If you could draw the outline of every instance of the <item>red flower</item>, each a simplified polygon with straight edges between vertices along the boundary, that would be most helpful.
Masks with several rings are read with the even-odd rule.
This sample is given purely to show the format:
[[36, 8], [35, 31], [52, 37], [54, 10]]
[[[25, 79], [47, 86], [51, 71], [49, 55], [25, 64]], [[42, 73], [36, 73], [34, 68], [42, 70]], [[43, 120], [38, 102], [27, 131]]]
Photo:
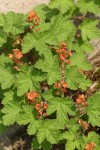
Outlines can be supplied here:
[[14, 55], [17, 59], [21, 59], [23, 56], [22, 52], [18, 49], [14, 49], [12, 50]]
[[55, 51], [58, 53], [66, 53], [66, 49], [62, 48], [59, 49]]
[[27, 19], [29, 21], [31, 21], [37, 16], [35, 12], [34, 11], [30, 11], [28, 16]]
[[71, 51], [67, 51], [67, 54], [70, 56], [72, 56], [72, 52]]
[[60, 81], [60, 82], [63, 88], [67, 88], [68, 84], [63, 80]]
[[47, 115], [47, 113], [43, 113], [43, 116], [46, 117]]
[[68, 59], [66, 59], [66, 64], [70, 64], [70, 60]]
[[40, 19], [34, 11], [30, 11], [32, 12], [29, 12], [29, 14], [27, 18], [27, 22], [28, 20], [29, 22], [34, 20], [35, 21], [34, 25], [37, 26], [39, 23], [40, 25]]
[[59, 57], [59, 59], [63, 61], [66, 60], [66, 55], [62, 53], [61, 53]]
[[39, 111], [41, 107], [41, 105], [37, 103], [35, 106], [35, 109]]
[[76, 102], [77, 104], [81, 104], [82, 100], [78, 98], [77, 97]]
[[56, 86], [54, 87], [58, 89], [62, 86], [61, 85], [60, 83], [57, 83], [53, 86]]
[[43, 108], [46, 110], [47, 108], [48, 110], [48, 104], [46, 104], [48, 103], [44, 104]]
[[92, 149], [96, 147], [96, 144], [93, 142], [89, 142], [91, 143], [87, 144], [84, 150], [94, 150]]
[[33, 100], [34, 98], [38, 98], [39, 96], [39, 94], [35, 92], [30, 92], [26, 94], [26, 95], [28, 99], [29, 100]]

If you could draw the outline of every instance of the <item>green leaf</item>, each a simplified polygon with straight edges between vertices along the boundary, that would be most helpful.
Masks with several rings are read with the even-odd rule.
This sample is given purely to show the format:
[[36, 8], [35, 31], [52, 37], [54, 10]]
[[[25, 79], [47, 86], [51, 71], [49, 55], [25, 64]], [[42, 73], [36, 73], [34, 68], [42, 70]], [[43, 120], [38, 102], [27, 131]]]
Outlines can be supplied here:
[[80, 140], [76, 139], [78, 140], [68, 140], [65, 146], [65, 150], [75, 150], [76, 147], [78, 150], [82, 150], [80, 148], [82, 140], [78, 139]]
[[12, 63], [12, 61], [9, 57], [4, 54], [3, 54], [1, 55], [0, 56], [0, 64]]
[[92, 95], [94, 96], [89, 97], [87, 101], [88, 103], [88, 105], [86, 109], [87, 114], [89, 118], [89, 123], [90, 123], [94, 126], [100, 126], [100, 104], [99, 106], [100, 102], [100, 94], [99, 93], [97, 94]]
[[24, 37], [22, 46], [23, 52], [24, 53], [26, 53], [33, 49], [35, 46], [35, 49], [39, 52], [40, 56], [42, 54], [46, 56], [48, 55], [52, 55], [51, 54], [50, 48], [45, 44], [48, 44], [48, 42], [50, 39], [50, 33], [49, 35], [47, 31], [46, 31], [39, 33], [35, 34], [29, 33]]
[[20, 13], [8, 12], [4, 17], [4, 27], [3, 25], [4, 32], [8, 33], [12, 33], [13, 35], [17, 35], [17, 34], [25, 32], [24, 31], [24, 27], [23, 23], [24, 19], [24, 15]]
[[80, 70], [84, 70], [87, 71], [91, 69], [91, 67], [90, 63], [86, 60], [86, 54], [82, 52], [78, 52], [80, 53], [74, 53], [70, 60], [71, 60], [71, 62], [70, 66], [76, 65]]
[[1, 48], [3, 44], [6, 43], [7, 39], [7, 35], [4, 33], [3, 29], [0, 28], [0, 46]]
[[40, 56], [44, 55], [46, 58], [47, 56], [51, 57], [52, 53], [51, 54], [51, 50], [45, 43], [41, 42], [35, 45], [36, 52], [37, 51], [38, 51]]
[[12, 101], [10, 102], [8, 103], [10, 104], [5, 105], [3, 109], [2, 108], [2, 113], [4, 113], [3, 120], [3, 124], [7, 126], [10, 125], [14, 124], [17, 120], [17, 119], [19, 116], [20, 110], [21, 112], [21, 108], [20, 105], [16, 102]]
[[[86, 90], [86, 87], [90, 85], [90, 84], [89, 80], [87, 83], [86, 78], [83, 74], [80, 73], [78, 68], [76, 67], [78, 66], [68, 66], [70, 67], [66, 68], [65, 74], [66, 78], [66, 82], [68, 83], [68, 87], [73, 90], [77, 90], [79, 87], [84, 90], [85, 88]], [[86, 84], [85, 82], [86, 80]]]
[[67, 20], [67, 18], [60, 14], [56, 16], [53, 16], [51, 19], [51, 24], [50, 33], [52, 36], [53, 34], [56, 40], [56, 42], [57, 40], [59, 45], [59, 41], [60, 42], [64, 41], [74, 33], [75, 36], [75, 27], [73, 23], [71, 21]]
[[47, 141], [47, 140], [43, 140], [45, 141], [41, 144], [43, 148], [43, 150], [50, 150], [51, 149], [51, 145], [50, 142]]
[[76, 147], [78, 150], [82, 150], [80, 148], [81, 144], [83, 141], [81, 137], [79, 136], [77, 136], [77, 132], [73, 132], [75, 131], [71, 132], [73, 131], [68, 131], [63, 134], [64, 137], [67, 141], [65, 150], [75, 150]]
[[45, 80], [45, 74], [41, 73], [41, 71], [37, 71], [32, 65], [31, 67], [27, 67], [24, 71], [19, 73], [17, 76], [17, 80], [16, 84], [17, 88], [17, 94], [18, 96], [22, 96], [23, 95], [29, 91], [36, 91], [39, 87], [39, 81], [41, 81]]
[[85, 91], [86, 89], [92, 85], [92, 84], [91, 80], [86, 78], [86, 76], [84, 76], [83, 79], [83, 81], [81, 82], [79, 87], [83, 90]]
[[11, 73], [8, 69], [9, 68], [4, 68], [4, 66], [0, 66], [0, 78], [1, 88], [4, 89], [10, 88], [13, 84], [15, 80], [14, 79], [14, 75], [12, 74]]
[[63, 14], [68, 11], [68, 10], [74, 6], [74, 1], [72, 0], [68, 1], [70, 0], [51, 0], [49, 6], [49, 7], [53, 9], [53, 8], [57, 8], [60, 9], [61, 13]]
[[70, 119], [68, 119], [66, 123], [66, 128], [71, 131], [74, 132], [72, 131], [77, 132], [77, 130], [81, 127], [79, 126], [81, 125], [77, 124], [77, 120], [74, 118]]
[[52, 85], [52, 84], [56, 82], [56, 81], [61, 79], [61, 74], [59, 70], [59, 63], [58, 58], [55, 54], [55, 56], [50, 57], [52, 58], [49, 57], [49, 60], [47, 56], [44, 60], [40, 59], [38, 59], [40, 60], [36, 62], [35, 67], [42, 70], [43, 72], [47, 72], [47, 78], [48, 84]]
[[77, 46], [77, 51], [83, 51], [87, 53], [88, 52], [90, 52], [94, 50], [94, 48], [92, 44], [90, 43], [84, 42], [86, 43], [82, 43], [84, 44], [78, 46], [77, 44], [78, 48]]
[[74, 43], [72, 42], [68, 43], [68, 48], [76, 51], [76, 53], [79, 52], [77, 53], [81, 52], [85, 52], [88, 53], [94, 50], [94, 48], [93, 44], [88, 42], [82, 41], [82, 39], [80, 39], [76, 42], [78, 43]]
[[92, 39], [92, 40], [100, 37], [100, 32], [96, 26], [98, 23], [98, 21], [96, 20], [84, 20], [82, 24], [80, 26], [81, 31], [82, 35], [83, 42], [84, 41], [88, 39]]
[[21, 112], [19, 117], [18, 117], [17, 121], [19, 125], [25, 125], [29, 124], [27, 130], [28, 134], [30, 135], [34, 135], [36, 132], [38, 128], [41, 124], [41, 120], [35, 120], [33, 112], [33, 106], [25, 105], [23, 106], [22, 107], [22, 112]]
[[4, 24], [4, 17], [2, 13], [0, 13], [0, 26], [3, 26]]
[[22, 49], [23, 53], [27, 53], [28, 52], [33, 48], [34, 48], [36, 40], [34, 36], [32, 35], [34, 34], [28, 33], [27, 34], [24, 38], [23, 40]]
[[78, 3], [77, 7], [78, 7], [81, 13], [86, 14], [88, 13], [86, 12], [90, 12], [95, 14], [99, 14], [100, 10], [99, 5], [95, 4], [94, 0], [90, 1], [92, 0], [79, 0]]
[[51, 91], [50, 90], [46, 90], [48, 91], [45, 91], [42, 95], [43, 98], [48, 101], [51, 101], [54, 97]]
[[32, 142], [32, 145], [33, 149], [37, 149], [36, 150], [43, 148], [43, 150], [50, 150], [51, 146], [51, 144], [46, 140], [44, 140], [42, 144], [39, 144], [37, 139], [35, 137]]
[[28, 125], [27, 131], [29, 135], [34, 135], [37, 131], [41, 123], [41, 121], [37, 120], [33, 121]]
[[33, 108], [32, 106], [27, 105], [23, 105], [22, 108], [22, 113], [21, 111], [20, 116], [17, 120], [18, 124], [20, 125], [24, 125], [28, 124], [33, 121], [34, 121]]
[[[41, 30], [37, 33], [29, 33], [24, 37], [22, 46], [23, 52], [24, 53], [26, 53], [33, 49], [35, 46], [36, 51], [38, 51], [40, 55], [43, 54], [44, 56], [51, 55], [51, 51], [49, 47], [48, 48], [47, 44], [52, 45], [58, 45], [59, 43], [60, 42], [66, 40], [67, 37], [68, 39], [68, 35], [69, 37], [71, 33], [72, 34], [75, 28], [75, 27], [72, 22], [66, 19], [66, 17], [63, 17], [61, 14], [53, 17], [52, 16], [51, 22], [49, 24], [48, 30], [46, 31]], [[47, 22], [45, 25], [48, 24]], [[39, 25], [41, 26], [44, 24]], [[67, 31], [66, 29], [67, 26]]]
[[37, 135], [38, 142], [41, 144], [45, 139], [52, 144], [56, 144], [58, 141], [58, 137], [60, 136], [60, 132], [56, 126], [55, 125], [55, 120], [46, 120], [43, 124], [38, 130]]
[[10, 101], [13, 101], [14, 92], [11, 90], [9, 91], [4, 93], [4, 97], [2, 101], [2, 103], [3, 105], [8, 104], [9, 104]]
[[49, 30], [51, 26], [50, 22], [46, 22], [44, 23], [40, 23], [36, 28], [36, 29], [40, 28], [40, 32], [41, 32]]
[[0, 89], [0, 99], [2, 100], [4, 97], [4, 90], [1, 89], [1, 86]]
[[46, 10], [48, 9], [47, 5], [43, 4], [39, 4], [41, 5], [37, 5], [34, 9], [34, 10], [40, 19], [41, 22], [39, 23], [44, 22], [45, 22], [46, 16]]
[[35, 138], [33, 138], [32, 144], [32, 148], [38, 150], [36, 149], [41, 149], [41, 144], [39, 144], [37, 139]]
[[0, 135], [3, 134], [6, 129], [6, 128], [3, 124], [2, 118], [3, 114], [1, 113], [1, 109], [0, 111]]
[[6, 128], [3, 124], [2, 122], [0, 125], [0, 135], [4, 133], [6, 129]]
[[50, 101], [49, 106], [47, 110], [47, 114], [49, 115], [55, 112], [56, 110], [56, 113], [57, 119], [60, 124], [65, 124], [68, 118], [67, 117], [68, 114], [71, 115], [75, 114], [74, 113], [74, 111], [72, 109], [74, 105], [73, 106], [73, 102], [71, 98], [54, 98]]

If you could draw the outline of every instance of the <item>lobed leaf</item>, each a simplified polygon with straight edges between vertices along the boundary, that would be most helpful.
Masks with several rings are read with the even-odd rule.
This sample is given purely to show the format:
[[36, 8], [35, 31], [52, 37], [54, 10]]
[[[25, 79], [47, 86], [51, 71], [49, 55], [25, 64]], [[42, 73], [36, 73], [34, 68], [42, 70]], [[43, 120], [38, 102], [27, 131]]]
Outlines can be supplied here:
[[90, 39], [91, 40], [92, 38], [92, 40], [100, 37], [100, 32], [96, 26], [97, 26], [98, 22], [97, 20], [93, 21], [95, 20], [84, 20], [82, 24], [80, 26], [81, 31], [82, 35], [82, 37], [83, 41], [87, 41], [85, 40]]
[[89, 123], [90, 123], [94, 126], [100, 126], [100, 104], [99, 106], [100, 102], [100, 94], [98, 93], [96, 94], [92, 95], [94, 96], [89, 97], [87, 101], [88, 103], [88, 105], [86, 109], [87, 114], [89, 118]]
[[53, 9], [53, 8], [57, 8], [60, 9], [61, 13], [63, 14], [68, 11], [68, 10], [74, 6], [74, 1], [72, 0], [68, 1], [70, 0], [61, 0], [63, 1], [59, 0], [51, 0], [49, 6], [49, 7]]

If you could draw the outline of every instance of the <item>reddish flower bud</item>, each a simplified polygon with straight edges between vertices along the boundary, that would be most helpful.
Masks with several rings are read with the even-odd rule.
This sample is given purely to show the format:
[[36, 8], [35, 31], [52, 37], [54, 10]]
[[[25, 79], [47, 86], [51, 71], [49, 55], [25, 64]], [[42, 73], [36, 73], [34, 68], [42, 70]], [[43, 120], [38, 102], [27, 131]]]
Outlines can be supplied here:
[[7, 55], [9, 56], [9, 58], [13, 59], [13, 55], [11, 54]]
[[60, 95], [60, 92], [58, 91], [57, 90], [55, 94], [57, 95]]
[[43, 113], [43, 116], [46, 117], [47, 115], [47, 113]]
[[37, 115], [36, 118], [39, 119], [40, 117], [40, 115]]
[[62, 41], [61, 46], [62, 48], [66, 48], [67, 44], [63, 42]]
[[27, 19], [28, 21], [32, 21], [36, 15], [37, 14], [33, 11], [30, 11], [28, 16]]
[[65, 93], [66, 91], [66, 89], [64, 88], [62, 88], [62, 92]]
[[68, 58], [66, 61], [66, 64], [70, 64], [70, 60]]
[[82, 102], [83, 107], [84, 106], [87, 106], [87, 102], [85, 101], [86, 102]]
[[42, 115], [42, 110], [40, 110], [38, 111], [39, 115]]
[[79, 98], [77, 98], [76, 101], [77, 104], [79, 104], [83, 101]]
[[86, 131], [89, 127], [89, 124], [85, 121], [84, 120], [83, 125], [83, 126]]
[[30, 92], [26, 94], [27, 98], [30, 100], [34, 100], [34, 98], [36, 98], [40, 97], [38, 93], [34, 92]]
[[53, 86], [56, 86], [54, 87], [58, 89], [62, 86], [61, 85], [60, 83], [57, 83]]
[[41, 107], [41, 105], [37, 103], [35, 106], [35, 109], [39, 111]]
[[67, 51], [67, 54], [70, 56], [72, 56], [72, 52], [71, 51]]
[[12, 50], [14, 55], [17, 59], [21, 59], [23, 56], [22, 52], [18, 49], [14, 49]]
[[48, 110], [48, 104], [44, 104], [43, 108], [46, 110], [47, 108]]
[[62, 53], [61, 53], [59, 57], [60, 60], [64, 61], [66, 59], [66, 55]]

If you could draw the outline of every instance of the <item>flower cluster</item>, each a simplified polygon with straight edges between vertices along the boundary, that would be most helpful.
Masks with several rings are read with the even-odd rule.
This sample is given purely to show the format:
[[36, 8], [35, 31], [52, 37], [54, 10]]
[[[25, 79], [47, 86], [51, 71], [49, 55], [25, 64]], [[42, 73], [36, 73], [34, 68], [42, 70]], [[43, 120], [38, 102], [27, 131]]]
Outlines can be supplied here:
[[47, 115], [46, 111], [48, 108], [48, 103], [45, 101], [41, 101], [40, 105], [39, 103], [36, 103], [35, 108], [38, 112], [37, 118], [44, 117], [48, 116]]
[[72, 56], [72, 52], [68, 50], [67, 45], [66, 43], [62, 42], [59, 48], [59, 49], [56, 50], [56, 51], [59, 55], [59, 60], [60, 60], [66, 63], [67, 64], [71, 63], [70, 62], [69, 57]]
[[[61, 92], [65, 93], [66, 91], [66, 89], [68, 85], [64, 80], [62, 80], [60, 81], [54, 85], [57, 90], [58, 88]], [[59, 94], [60, 94], [60, 93], [59, 92]]]
[[10, 57], [13, 61], [13, 62], [17, 64], [19, 66], [14, 66], [14, 68], [18, 70], [20, 65], [21, 67], [23, 64], [24, 63], [19, 60], [23, 57], [23, 53], [18, 49], [14, 49], [12, 50], [13, 54], [9, 53], [9, 59]]
[[88, 105], [85, 99], [85, 98], [84, 94], [81, 94], [80, 96], [79, 94], [75, 102], [77, 109], [81, 112], [79, 113], [84, 114], [85, 112], [84, 113], [84, 108]]
[[39, 94], [33, 91], [31, 92], [26, 93], [27, 99], [29, 103], [32, 102], [36, 103], [36, 102], [35, 98], [39, 98], [41, 96]]
[[84, 150], [93, 150], [96, 146], [97, 145], [93, 142], [89, 142], [91, 143], [87, 144]]
[[[40, 23], [40, 19], [34, 11], [30, 11], [28, 15], [27, 20], [28, 22], [32, 22], [34, 26], [38, 26]], [[31, 29], [34, 27], [30, 26], [30, 30]], [[37, 30], [39, 30], [38, 28]]]
[[40, 105], [36, 100], [36, 98], [39, 98], [41, 96], [39, 94], [33, 91], [31, 92], [26, 93], [26, 95], [28, 103], [34, 102], [33, 103], [36, 105], [34, 106], [35, 108], [38, 112], [37, 118], [40, 118], [42, 115], [43, 117], [47, 116], [46, 111], [48, 107], [48, 103], [45, 101], [41, 101]]
[[87, 130], [89, 128], [89, 124], [85, 121], [83, 119], [79, 119], [78, 123], [82, 126], [84, 130]]

